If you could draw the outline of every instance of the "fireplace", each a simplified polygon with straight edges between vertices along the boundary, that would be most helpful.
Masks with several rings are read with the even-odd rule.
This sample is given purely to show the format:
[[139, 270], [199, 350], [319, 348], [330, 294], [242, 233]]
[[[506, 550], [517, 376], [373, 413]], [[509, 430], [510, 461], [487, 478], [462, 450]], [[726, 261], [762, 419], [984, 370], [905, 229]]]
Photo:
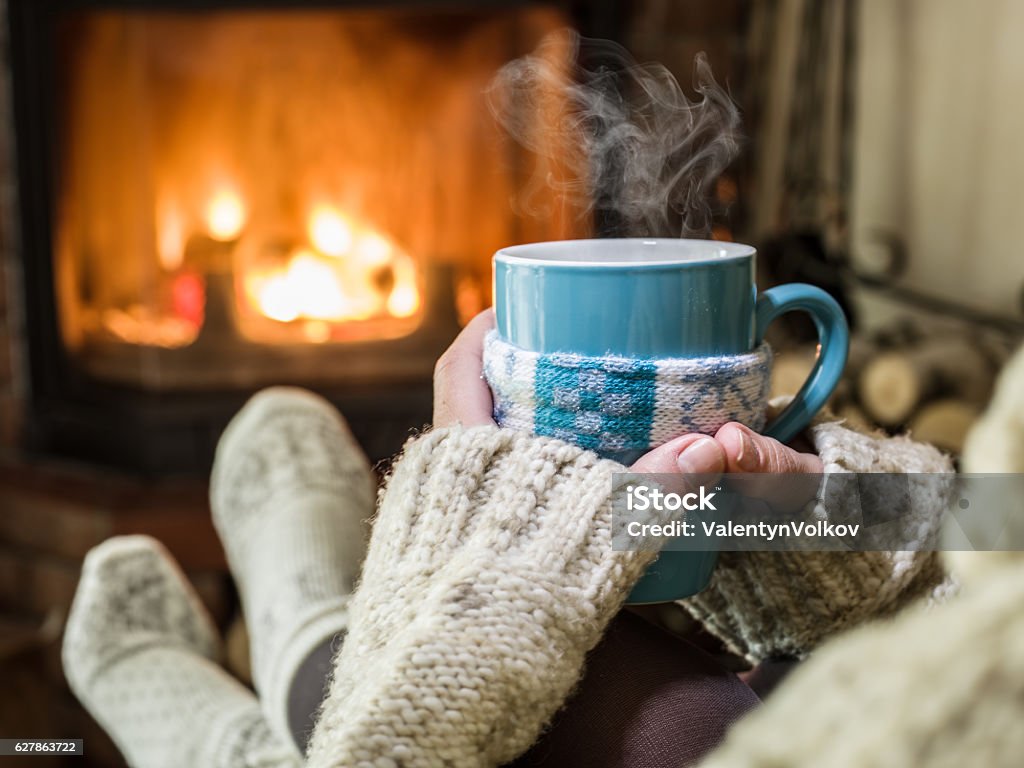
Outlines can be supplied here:
[[509, 2], [445, 3], [90, 2], [81, 0], [25, 0], [9, 3], [29, 379], [28, 447], [152, 473], [201, 473], [208, 468], [217, 434], [250, 392], [273, 383], [289, 383], [317, 389], [342, 407], [369, 453], [377, 459], [394, 452], [412, 429], [429, 421], [432, 364], [466, 319], [489, 303], [489, 256], [504, 244], [577, 236], [584, 223], [552, 199], [545, 217], [522, 216], [511, 204], [532, 178], [531, 158], [504, 139], [484, 105], [482, 91], [500, 65], [533, 49], [547, 33], [569, 24], [606, 36], [614, 25], [613, 5]]
[[[456, 0], [359, 3], [331, 0], [0, 0], [0, 56], [10, 67], [0, 71], [0, 125], [0, 578], [1, 663], [17, 703], [9, 731], [25, 736], [80, 735], [88, 744], [83, 766], [122, 766], [116, 749], [71, 697], [61, 674], [59, 632], [88, 550], [114, 534], [146, 534], [160, 539], [179, 562], [221, 629], [238, 639], [238, 604], [209, 515], [206, 473], [219, 432], [252, 391], [269, 383], [292, 383], [320, 391], [342, 407], [366, 451], [375, 459], [391, 455], [414, 428], [429, 422], [431, 365], [466, 317], [489, 300], [489, 256], [502, 244], [576, 235], [589, 224], [548, 204], [549, 216], [524, 216], [513, 203], [537, 198], [534, 159], [500, 136], [479, 96], [497, 66], [530, 50], [549, 29], [568, 23], [591, 37], [620, 39], [642, 60], [663, 60], [685, 81], [697, 51], [708, 50], [717, 74], [740, 81], [747, 3], [616, 3], [609, 0]], [[244, 675], [244, 663], [227, 653], [232, 671]]]

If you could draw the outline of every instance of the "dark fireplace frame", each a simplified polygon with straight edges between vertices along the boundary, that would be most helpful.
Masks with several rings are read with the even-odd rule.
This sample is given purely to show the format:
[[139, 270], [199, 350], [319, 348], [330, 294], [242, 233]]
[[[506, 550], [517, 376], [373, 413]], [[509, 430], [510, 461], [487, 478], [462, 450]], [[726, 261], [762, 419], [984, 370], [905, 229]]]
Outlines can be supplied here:
[[[25, 323], [29, 386], [23, 445], [28, 454], [56, 455], [109, 465], [145, 475], [203, 474], [209, 469], [217, 437], [231, 416], [252, 393], [255, 387], [194, 392], [155, 392], [94, 380], [70, 359], [61, 342], [52, 259], [57, 139], [54, 94], [56, 87], [56, 22], [62, 12], [89, 10], [166, 10], [195, 12], [207, 10], [382, 7], [375, 3], [344, 0], [304, 0], [299, 4], [261, 0], [7, 0], [15, 141], [13, 164], [17, 178], [18, 257], [23, 280], [21, 294]], [[394, 375], [375, 380], [366, 378], [321, 387], [304, 379], [279, 382], [309, 387], [330, 398], [343, 410], [368, 454], [375, 460], [394, 454], [411, 431], [430, 420], [431, 385], [429, 372], [414, 376]], [[392, 0], [387, 5], [451, 12], [478, 12], [529, 6], [554, 7], [565, 11], [586, 36], [620, 39], [624, 17], [623, 2], [481, 0], [465, 1]], [[458, 330], [453, 312], [427, 317], [428, 332], [392, 342], [374, 342], [376, 354], [411, 355], [434, 359]], [[455, 307], [445, 294], [451, 292], [451, 278], [442, 273], [428, 276], [428, 302]], [[420, 369], [430, 370], [429, 359]]]

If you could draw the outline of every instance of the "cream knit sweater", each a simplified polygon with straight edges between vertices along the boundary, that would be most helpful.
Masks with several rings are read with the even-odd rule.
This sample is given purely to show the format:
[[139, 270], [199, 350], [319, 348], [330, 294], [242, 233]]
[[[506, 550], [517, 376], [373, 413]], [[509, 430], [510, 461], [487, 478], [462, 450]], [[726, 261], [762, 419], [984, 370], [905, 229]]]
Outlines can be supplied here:
[[508, 761], [529, 746], [569, 693], [579, 676], [584, 659], [648, 562], [649, 554], [612, 551], [608, 498], [612, 476], [621, 466], [562, 442], [489, 427], [437, 430], [409, 444], [384, 491], [359, 587], [350, 606], [350, 629], [337, 659], [333, 681], [310, 745], [309, 766], [484, 766]]
[[[960, 768], [1016, 768], [1024, 763], [1024, 536], [1024, 498], [1005, 498], [1007, 552], [946, 552], [946, 564], [963, 580], [963, 589], [942, 606], [917, 605], [894, 619], [877, 621], [827, 643], [777, 690], [764, 706], [739, 723], [722, 746], [705, 761], [702, 768]], [[962, 460], [965, 471], [973, 473], [1024, 473], [1024, 348], [1003, 372], [992, 403], [969, 437]]]
[[[438, 429], [410, 442], [383, 490], [362, 577], [350, 607], [351, 629], [336, 660], [333, 681], [310, 745], [309, 766], [491, 766], [510, 760], [530, 746], [580, 678], [584, 660], [650, 560], [650, 555], [611, 549], [610, 477], [624, 467], [562, 442], [489, 427]], [[752, 659], [781, 654], [803, 655], [827, 636], [870, 617], [892, 613], [916, 597], [939, 589], [943, 571], [930, 553], [724, 555], [710, 590], [686, 602], [687, 608], [732, 647]], [[836, 424], [823, 423], [810, 431], [828, 471], [949, 471], [949, 462], [934, 449], [904, 441], [859, 435]]]
[[[722, 639], [733, 650], [755, 663], [774, 656], [803, 657], [828, 637], [871, 618], [893, 614], [921, 596], [940, 601], [957, 588], [954, 581], [945, 575], [936, 552], [911, 552], [818, 553], [722, 552], [709, 588], [681, 603], [705, 628]], [[952, 473], [952, 463], [933, 447], [902, 438], [891, 438], [854, 432], [837, 423], [822, 420], [808, 430], [826, 473], [867, 472]], [[940, 495], [945, 487], [933, 482], [920, 485], [914, 499], [934, 529], [946, 500]], [[835, 520], [850, 519], [841, 496], [825, 500], [822, 515]]]

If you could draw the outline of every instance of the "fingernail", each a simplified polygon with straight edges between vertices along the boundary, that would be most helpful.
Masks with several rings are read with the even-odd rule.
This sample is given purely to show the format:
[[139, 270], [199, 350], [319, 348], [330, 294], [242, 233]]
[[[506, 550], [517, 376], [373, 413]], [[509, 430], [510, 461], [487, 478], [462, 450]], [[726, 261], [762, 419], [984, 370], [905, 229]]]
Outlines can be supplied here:
[[680, 471], [685, 474], [701, 474], [718, 473], [723, 469], [721, 448], [713, 438], [704, 437], [686, 447], [677, 459], [677, 465]]
[[743, 471], [753, 471], [759, 468], [761, 462], [756, 443], [748, 433], [741, 431], [740, 449], [736, 457], [736, 463]]

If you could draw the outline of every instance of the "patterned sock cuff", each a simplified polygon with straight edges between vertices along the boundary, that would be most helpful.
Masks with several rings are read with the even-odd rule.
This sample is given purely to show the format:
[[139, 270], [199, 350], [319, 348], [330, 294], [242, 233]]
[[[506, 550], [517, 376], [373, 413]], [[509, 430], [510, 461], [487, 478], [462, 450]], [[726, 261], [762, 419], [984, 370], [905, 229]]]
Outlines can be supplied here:
[[610, 356], [591, 357], [567, 353], [538, 354], [507, 343], [493, 331], [485, 339], [484, 375], [494, 395], [494, 417], [499, 426], [560, 439], [603, 454], [644, 450], [686, 433], [697, 432], [711, 434], [727, 422], [737, 421], [757, 430], [763, 428], [769, 388], [772, 353], [766, 343], [747, 354], [690, 358], [639, 359]]

